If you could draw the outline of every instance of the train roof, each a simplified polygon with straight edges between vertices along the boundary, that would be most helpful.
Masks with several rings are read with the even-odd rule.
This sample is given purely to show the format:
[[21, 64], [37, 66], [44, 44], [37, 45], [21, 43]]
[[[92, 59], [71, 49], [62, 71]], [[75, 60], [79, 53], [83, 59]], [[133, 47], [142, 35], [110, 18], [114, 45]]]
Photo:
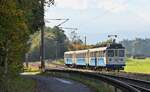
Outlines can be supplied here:
[[84, 53], [89, 51], [87, 50], [77, 50], [79, 51], [75, 51], [75, 53]]
[[125, 46], [124, 48], [122, 44], [113, 43], [115, 44], [111, 44], [106, 48], [109, 49], [125, 49]]
[[76, 52], [74, 51], [68, 51], [63, 54], [72, 54]]
[[73, 51], [68, 51], [63, 54], [67, 54], [80, 53], [85, 53], [89, 51], [89, 52], [102, 51], [109, 49], [124, 49], [126, 48], [121, 45], [123, 44], [119, 44], [116, 43], [112, 44], [108, 45], [110, 46], [102, 47], [94, 48], [85, 50], [81, 50]]
[[97, 48], [89, 49], [90, 52], [101, 51], [103, 51], [107, 49], [107, 47], [101, 47]]
[[68, 51], [63, 54], [67, 54], [80, 53], [84, 53], [89, 51], [87, 50], [79, 50], [75, 51]]

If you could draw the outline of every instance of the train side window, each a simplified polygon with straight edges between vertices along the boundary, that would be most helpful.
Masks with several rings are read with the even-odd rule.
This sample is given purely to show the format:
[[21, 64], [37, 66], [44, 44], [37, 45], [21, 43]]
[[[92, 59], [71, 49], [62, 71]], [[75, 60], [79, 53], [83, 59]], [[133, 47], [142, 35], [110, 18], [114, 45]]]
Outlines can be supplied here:
[[98, 57], [101, 57], [102, 55], [101, 51], [98, 51], [97, 54]]
[[81, 58], [82, 57], [81, 54], [76, 54], [76, 58]]
[[82, 53], [82, 57], [85, 58], [86, 57], [86, 53]]
[[123, 50], [119, 50], [119, 57], [124, 57], [125, 53], [125, 51]]
[[94, 54], [95, 56], [94, 52], [90, 52], [90, 57], [95, 57]]
[[85, 58], [86, 54], [87, 53], [80, 53], [75, 56], [78, 58]]
[[108, 57], [113, 57], [114, 55], [114, 50], [109, 50], [107, 51]]
[[65, 58], [72, 58], [72, 54], [67, 54], [66, 53]]
[[104, 52], [102, 51], [100, 51], [100, 56], [103, 57], [104, 57]]

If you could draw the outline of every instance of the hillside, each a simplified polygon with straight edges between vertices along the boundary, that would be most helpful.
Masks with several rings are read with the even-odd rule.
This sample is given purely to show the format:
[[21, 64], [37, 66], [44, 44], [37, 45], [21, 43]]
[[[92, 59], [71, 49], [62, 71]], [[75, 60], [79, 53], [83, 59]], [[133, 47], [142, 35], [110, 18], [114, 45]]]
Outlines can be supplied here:
[[150, 57], [150, 48], [149, 50], [150, 46], [150, 39], [143, 39], [137, 38], [134, 40], [124, 40], [120, 42], [125, 46], [127, 52], [126, 53], [130, 56], [139, 55], [143, 55], [149, 57]]

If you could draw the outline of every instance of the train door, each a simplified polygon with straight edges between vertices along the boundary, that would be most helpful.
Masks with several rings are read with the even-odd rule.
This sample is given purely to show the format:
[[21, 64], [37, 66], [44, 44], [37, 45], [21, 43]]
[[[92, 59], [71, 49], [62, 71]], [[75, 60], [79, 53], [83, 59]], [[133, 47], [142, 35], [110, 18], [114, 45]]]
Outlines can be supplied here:
[[97, 54], [97, 65], [98, 67], [102, 67], [105, 66], [105, 56], [104, 58], [105, 51], [98, 51]]
[[94, 52], [89, 52], [89, 66], [95, 66], [95, 59]]

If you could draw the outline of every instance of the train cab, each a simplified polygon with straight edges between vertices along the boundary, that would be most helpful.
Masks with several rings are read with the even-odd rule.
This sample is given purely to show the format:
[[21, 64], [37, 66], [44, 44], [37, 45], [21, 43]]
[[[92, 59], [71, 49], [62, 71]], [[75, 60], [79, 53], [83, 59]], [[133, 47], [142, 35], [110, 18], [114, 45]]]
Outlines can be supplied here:
[[107, 57], [106, 55], [107, 62], [106, 67], [108, 68], [114, 69], [118, 68], [116, 69], [120, 68], [118, 69], [123, 69], [125, 65], [125, 48], [120, 44], [109, 44], [111, 45], [107, 48], [106, 52], [107, 54], [106, 53]]

